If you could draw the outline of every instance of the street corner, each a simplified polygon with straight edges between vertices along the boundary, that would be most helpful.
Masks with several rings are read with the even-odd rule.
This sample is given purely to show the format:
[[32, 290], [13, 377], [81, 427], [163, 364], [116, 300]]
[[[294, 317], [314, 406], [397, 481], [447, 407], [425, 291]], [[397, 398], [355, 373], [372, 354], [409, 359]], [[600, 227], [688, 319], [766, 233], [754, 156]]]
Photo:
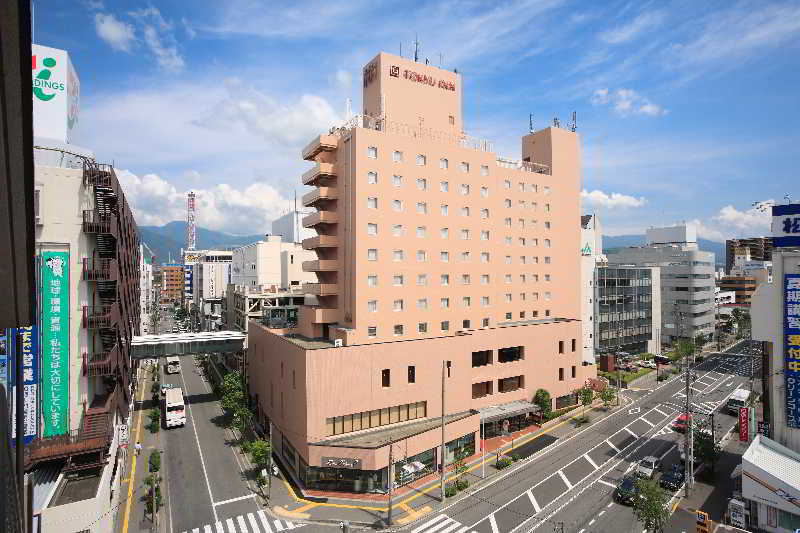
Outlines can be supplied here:
[[406, 525], [416, 521], [432, 512], [432, 507], [428, 505], [422, 507], [418, 509], [414, 509], [406, 504], [402, 503], [396, 507], [405, 511], [405, 514], [396, 520], [395, 523], [401, 525]]
[[297, 503], [280, 506], [275, 506], [270, 508], [270, 511], [275, 515], [282, 518], [288, 518], [298, 520], [307, 520], [312, 518], [311, 513], [307, 512], [321, 504], [313, 502], [295, 502]]

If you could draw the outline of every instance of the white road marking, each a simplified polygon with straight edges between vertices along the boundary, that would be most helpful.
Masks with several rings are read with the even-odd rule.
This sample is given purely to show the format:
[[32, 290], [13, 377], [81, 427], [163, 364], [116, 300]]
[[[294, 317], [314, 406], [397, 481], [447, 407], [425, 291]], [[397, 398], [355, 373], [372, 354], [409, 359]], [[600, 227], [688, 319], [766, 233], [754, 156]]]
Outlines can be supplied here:
[[595, 522], [597, 520], [593, 519], [587, 524], [590, 526], [592, 526]]
[[244, 533], [248, 531], [246, 525], [244, 518], [242, 515], [240, 515], [236, 517], [236, 518], [240, 528], [240, 531]]
[[257, 514], [266, 532], [267, 533], [272, 533], [272, 530], [270, 526], [266, 515], [264, 511], [263, 510], [259, 510], [258, 509]]
[[616, 488], [617, 487], [613, 484], [602, 479], [598, 479], [597, 482], [601, 483], [608, 486], [612, 488]]
[[259, 528], [256, 521], [255, 517], [252, 513], [248, 513], [247, 516], [249, 522], [254, 533], [255, 532], [259, 532]]
[[663, 460], [673, 449], [677, 448], [677, 446], [676, 444], [671, 447], [659, 457], [659, 460]]
[[460, 528], [458, 527], [462, 527], [462, 524], [454, 520], [453, 519], [453, 523], [448, 527], [440, 531], [440, 533], [449, 533], [454, 530]]
[[212, 529], [210, 524], [208, 524], [204, 526], [204, 533], [212, 533]]
[[538, 514], [539, 513], [541, 509], [538, 503], [533, 495], [531, 490], [527, 490], [526, 492], [536, 513]]
[[598, 514], [598, 517], [602, 516], [605, 512], [605, 510], [602, 510], [604, 511], [600, 511]]
[[609, 446], [615, 451], [618, 453], [621, 451], [615, 446], [611, 443], [609, 439], [606, 439], [605, 442]]
[[631, 430], [626, 426], [622, 428], [624, 430], [631, 434], [633, 437], [638, 438], [638, 435]]
[[656, 425], [643, 417], [641, 417], [637, 420], [640, 420], [644, 422], [650, 426], [650, 427], [654, 427]]
[[273, 520], [273, 523], [277, 531], [282, 531], [285, 529], [279, 520]]
[[216, 533], [225, 533], [224, 530], [223, 524], [220, 522], [216, 522], [215, 526], [216, 530]]
[[573, 485], [572, 484], [566, 477], [562, 470], [558, 470], [557, 472], [562, 480], [565, 484], [567, 486], [567, 490], [571, 489]]
[[237, 533], [233, 520], [229, 518], [229, 519], [226, 520], [226, 524], [228, 528], [228, 533]]
[[605, 507], [610, 508], [613, 506], [613, 502], [611, 502]]
[[597, 464], [589, 457], [588, 453], [585, 453], [583, 456], [585, 460], [587, 460], [596, 471], [599, 468]]
[[199, 533], [199, 528], [193, 528], [192, 531], [192, 533]]
[[584, 533], [585, 531], [585, 529], [581, 529], [578, 533]]
[[244, 495], [239, 497], [233, 498], [226, 500], [218, 502], [213, 503], [214, 506], [222, 505], [246, 499], [253, 498], [255, 497], [255, 494], [247, 494], [249, 495]]
[[423, 530], [430, 526], [430, 525], [443, 519], [447, 519], [449, 518], [446, 514], [441, 514], [426, 522], [412, 531], [411, 533], [418, 533]]
[[493, 533], [499, 533], [499, 531], [494, 514], [493, 514], [489, 516], [489, 520], [491, 528]]
[[663, 415], [664, 416], [670, 416], [666, 413], [665, 413], [657, 408], [654, 408], [653, 410]]

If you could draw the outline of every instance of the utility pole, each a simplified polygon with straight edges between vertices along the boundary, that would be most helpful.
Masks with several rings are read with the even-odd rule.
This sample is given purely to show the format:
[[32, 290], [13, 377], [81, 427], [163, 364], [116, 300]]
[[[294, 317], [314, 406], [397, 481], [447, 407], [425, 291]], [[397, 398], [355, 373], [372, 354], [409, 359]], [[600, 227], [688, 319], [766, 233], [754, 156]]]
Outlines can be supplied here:
[[393, 441], [390, 441], [389, 446], [388, 478], [388, 503], [387, 526], [391, 528], [392, 520], [392, 507], [393, 487], [394, 483], [393, 468]]

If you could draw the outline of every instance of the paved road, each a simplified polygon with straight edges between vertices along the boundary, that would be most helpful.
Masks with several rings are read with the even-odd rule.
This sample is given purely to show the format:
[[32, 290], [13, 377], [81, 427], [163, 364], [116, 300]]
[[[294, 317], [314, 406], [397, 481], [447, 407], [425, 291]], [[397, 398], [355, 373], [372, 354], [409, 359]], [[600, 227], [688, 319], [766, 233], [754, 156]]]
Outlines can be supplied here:
[[[683, 380], [673, 379], [652, 392], [634, 393], [632, 403], [626, 408], [588, 427], [581, 432], [546, 449], [532, 460], [516, 468], [502, 479], [482, 488], [473, 494], [412, 526], [411, 533], [525, 533], [544, 527], [543, 532], [563, 523], [565, 532], [584, 533], [606, 531], [642, 531], [631, 510], [611, 502], [611, 495], [618, 481], [640, 459], [648, 455], [662, 456], [666, 465], [680, 460], [676, 445], [679, 436], [669, 427], [680, 411], [677, 406], [685, 401]], [[750, 359], [733, 355], [720, 355], [705, 361], [697, 370], [698, 380], [693, 384], [695, 405], [700, 408], [717, 408], [736, 387], [749, 384]], [[734, 425], [735, 418], [718, 413], [715, 417], [718, 439]]]

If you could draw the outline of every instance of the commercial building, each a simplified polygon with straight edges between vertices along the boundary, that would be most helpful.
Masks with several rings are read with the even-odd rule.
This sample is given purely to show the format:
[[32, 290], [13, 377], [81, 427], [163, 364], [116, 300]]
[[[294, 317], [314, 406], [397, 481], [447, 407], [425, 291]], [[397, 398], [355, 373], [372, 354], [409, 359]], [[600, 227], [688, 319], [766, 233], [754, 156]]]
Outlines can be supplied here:
[[696, 229], [690, 224], [662, 228], [651, 228], [647, 230], [647, 244], [641, 247], [625, 248], [608, 254], [609, 263], [642, 266], [660, 267], [661, 293], [661, 340], [663, 344], [673, 343], [682, 338], [695, 339], [698, 335], [713, 336], [715, 323], [714, 302], [714, 253], [698, 250], [696, 240]]
[[771, 261], [771, 255], [773, 247], [773, 241], [772, 237], [757, 237], [753, 238], [747, 238], [726, 240], [726, 261], [725, 272], [730, 273], [735, 263], [735, 258], [738, 248], [743, 248], [747, 249], [752, 260], [759, 261]]
[[161, 267], [162, 286], [161, 289], [161, 304], [172, 304], [181, 302], [184, 294], [184, 269], [183, 265], [177, 264], [166, 264]]
[[[315, 165], [302, 176], [303, 183], [316, 188], [303, 197], [303, 204], [318, 209], [302, 221], [318, 235], [303, 241], [303, 247], [316, 252], [318, 259], [303, 263], [304, 270], [317, 273], [320, 282], [304, 284], [304, 291], [316, 296], [318, 304], [300, 307], [297, 328], [275, 330], [253, 320], [249, 325], [248, 358], [249, 392], [259, 420], [271, 423], [276, 454], [302, 487], [353, 492], [383, 491], [390, 478], [400, 484], [435, 470], [437, 464], [477, 450], [481, 420], [489, 425], [486, 435], [496, 434], [505, 419], [512, 430], [530, 425], [534, 393], [541, 388], [549, 391], [557, 408], [577, 403], [575, 391], [596, 375], [596, 367], [582, 362], [580, 242], [580, 163], [578, 135], [573, 131], [550, 127], [522, 137], [522, 161], [497, 156], [489, 142], [467, 137], [462, 130], [461, 75], [382, 52], [364, 67], [363, 113], [311, 141], [302, 156]], [[403, 445], [403, 457], [389, 466], [390, 441]], [[445, 416], [445, 458], [439, 453], [441, 416]], [[445, 382], [445, 404], [442, 400], [442, 374]]]
[[800, 454], [762, 435], [757, 435], [742, 457], [742, 483], [741, 494], [746, 504], [743, 514], [744, 523], [738, 525], [754, 530], [781, 533], [795, 533], [800, 527], [800, 460]]
[[139, 290], [140, 328], [141, 334], [148, 334], [150, 331], [150, 314], [152, 310], [151, 306], [155, 304], [155, 296], [153, 274], [153, 253], [146, 244], [142, 243], [139, 249]]
[[581, 243], [580, 247], [581, 265], [581, 305], [582, 341], [583, 356], [582, 360], [593, 364], [595, 360], [595, 324], [594, 320], [596, 300], [595, 289], [595, 270], [598, 264], [603, 264], [608, 260], [603, 253], [602, 226], [596, 214], [580, 216], [581, 230]]
[[313, 283], [317, 281], [317, 277], [314, 272], [305, 272], [302, 267], [303, 262], [316, 259], [316, 254], [312, 251], [304, 249], [300, 244], [282, 241], [280, 235], [266, 235], [265, 239], [233, 250], [232, 255], [232, 266], [231, 283], [238, 286], [259, 287], [278, 287], [282, 289], [298, 288], [304, 283]]
[[[210, 263], [232, 263], [232, 252], [224, 250], [182, 250], [183, 264], [184, 271], [183, 304], [187, 309], [191, 309], [193, 303], [199, 303], [197, 297], [198, 293], [196, 287], [195, 277], [197, 274], [195, 266], [199, 264]], [[200, 287], [199, 292], [203, 294], [204, 290], [208, 290], [207, 283], [212, 277], [206, 276], [206, 287]], [[223, 290], [227, 286], [227, 282], [221, 286]]]
[[307, 228], [302, 225], [302, 218], [312, 211], [305, 212], [293, 210], [272, 221], [271, 234], [280, 237], [280, 240], [285, 243], [300, 243], [303, 239], [312, 237], [316, 234], [313, 229]]

